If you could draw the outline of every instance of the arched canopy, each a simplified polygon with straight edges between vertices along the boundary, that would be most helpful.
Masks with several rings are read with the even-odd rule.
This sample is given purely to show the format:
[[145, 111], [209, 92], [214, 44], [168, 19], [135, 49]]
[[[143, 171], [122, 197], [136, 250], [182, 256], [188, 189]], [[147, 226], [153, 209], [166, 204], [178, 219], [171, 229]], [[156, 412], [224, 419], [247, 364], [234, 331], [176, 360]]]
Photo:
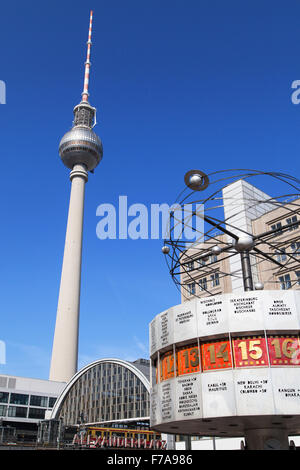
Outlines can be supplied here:
[[125, 368], [135, 375], [144, 386], [147, 392], [150, 394], [150, 384], [148, 380], [145, 376], [136, 366], [129, 362], [120, 359], [112, 358], [106, 358], [97, 360], [85, 366], [74, 375], [68, 383], [57, 399], [52, 411], [50, 419], [58, 419], [62, 407], [69, 393], [72, 388], [80, 379], [83, 375], [97, 366], [103, 364], [111, 364]]

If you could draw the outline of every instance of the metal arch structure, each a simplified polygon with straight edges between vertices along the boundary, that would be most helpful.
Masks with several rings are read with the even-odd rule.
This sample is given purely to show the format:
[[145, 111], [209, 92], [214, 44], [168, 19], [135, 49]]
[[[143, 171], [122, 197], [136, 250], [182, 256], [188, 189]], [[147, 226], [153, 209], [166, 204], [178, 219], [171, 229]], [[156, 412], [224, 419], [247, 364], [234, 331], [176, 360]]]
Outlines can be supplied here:
[[[295, 226], [299, 226], [300, 221], [295, 222], [255, 235], [235, 225], [232, 220], [239, 213], [241, 200], [236, 199], [228, 202], [237, 209], [234, 214], [226, 218], [224, 212], [223, 190], [237, 181], [243, 180], [248, 182], [268, 197], [261, 199], [256, 197], [247, 199], [247, 210], [268, 205], [268, 213], [280, 207], [285, 209], [285, 219], [300, 212], [300, 180], [288, 174], [277, 172], [269, 172], [246, 169], [219, 170], [207, 175], [199, 170], [192, 170], [186, 173], [184, 181], [186, 186], [177, 197], [175, 204], [182, 208], [188, 206], [190, 211], [188, 219], [176, 218], [176, 214], [170, 212], [168, 232], [162, 250], [165, 255], [168, 269], [178, 290], [187, 290], [188, 283], [195, 282], [194, 274], [209, 274], [214, 272], [216, 257], [221, 254], [223, 261], [239, 254], [242, 268], [241, 273], [233, 273], [229, 271], [219, 272], [220, 277], [242, 277], [245, 291], [264, 288], [258, 285], [254, 286], [251, 269], [251, 261], [258, 265], [267, 260], [271, 263], [268, 275], [268, 282], [280, 282], [271, 280], [290, 267], [291, 263], [299, 262], [300, 252], [282, 250], [274, 235], [290, 230]], [[187, 227], [195, 232], [195, 238], [192, 243], [184, 238], [184, 232]], [[199, 267], [190, 269], [190, 263], [195, 261], [195, 257], [191, 256], [191, 249], [197, 249], [197, 259]], [[195, 228], [195, 218], [201, 219], [203, 226], [201, 230]], [[215, 295], [207, 287], [201, 286], [207, 296]], [[226, 240], [220, 244], [220, 235], [227, 235]], [[276, 187], [276, 195], [270, 196], [264, 192], [274, 191]], [[197, 205], [203, 207], [205, 212], [194, 210]], [[300, 241], [299, 234], [293, 241]], [[180, 231], [180, 237], [174, 235]], [[192, 294], [198, 297], [197, 293]]]
[[51, 413], [50, 419], [59, 419], [59, 414], [62, 406], [69, 392], [74, 385], [80, 378], [83, 375], [94, 367], [100, 364], [112, 363], [118, 366], [121, 366], [126, 368], [136, 375], [145, 387], [148, 393], [150, 394], [150, 383], [143, 373], [136, 367], [133, 364], [123, 360], [114, 358], [104, 358], [92, 362], [85, 366], [74, 375], [63, 390], [57, 399]]

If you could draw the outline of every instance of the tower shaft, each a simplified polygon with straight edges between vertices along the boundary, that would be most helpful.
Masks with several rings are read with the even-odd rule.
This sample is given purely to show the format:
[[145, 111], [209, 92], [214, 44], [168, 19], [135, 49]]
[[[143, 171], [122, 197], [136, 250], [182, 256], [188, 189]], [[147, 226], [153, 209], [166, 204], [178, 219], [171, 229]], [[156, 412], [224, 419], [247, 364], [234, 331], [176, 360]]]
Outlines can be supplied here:
[[70, 173], [71, 185], [71, 190], [64, 253], [55, 329], [49, 380], [68, 382], [77, 371], [78, 349], [78, 339], [80, 296], [81, 272], [83, 220], [85, 184], [88, 178], [88, 174], [85, 166], [77, 164]]

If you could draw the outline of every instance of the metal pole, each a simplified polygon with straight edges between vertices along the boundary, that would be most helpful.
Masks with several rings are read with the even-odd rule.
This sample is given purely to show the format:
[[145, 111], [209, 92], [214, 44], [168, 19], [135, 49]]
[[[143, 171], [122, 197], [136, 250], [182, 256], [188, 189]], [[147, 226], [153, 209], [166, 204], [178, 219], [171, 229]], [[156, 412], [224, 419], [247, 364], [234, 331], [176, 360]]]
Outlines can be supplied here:
[[251, 265], [250, 260], [250, 256], [248, 251], [243, 251], [240, 253], [241, 261], [243, 278], [244, 288], [245, 291], [252, 291], [253, 289], [253, 283]]
[[190, 435], [186, 435], [184, 436], [185, 446], [185, 450], [192, 450], [191, 447], [191, 437]]

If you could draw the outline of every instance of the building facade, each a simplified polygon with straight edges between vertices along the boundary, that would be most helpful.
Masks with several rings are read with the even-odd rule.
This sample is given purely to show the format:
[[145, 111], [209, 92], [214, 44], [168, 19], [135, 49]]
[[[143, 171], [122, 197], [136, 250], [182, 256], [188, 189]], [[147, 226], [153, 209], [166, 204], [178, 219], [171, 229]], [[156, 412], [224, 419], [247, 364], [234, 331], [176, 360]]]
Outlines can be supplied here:
[[17, 440], [32, 441], [36, 440], [37, 431], [40, 420], [45, 418], [52, 410], [56, 400], [64, 388], [66, 384], [61, 382], [57, 382], [39, 379], [4, 375], [0, 375], [0, 414], [1, 428], [12, 427], [16, 430], [16, 436]]
[[[223, 205], [225, 225], [233, 234], [247, 233], [254, 237], [260, 237], [259, 250], [258, 254], [251, 252], [250, 259], [253, 283], [262, 283], [265, 289], [300, 289], [300, 199], [296, 198], [287, 202], [277, 202], [268, 195], [246, 181], [239, 180], [223, 189]], [[182, 266], [180, 279], [182, 302], [189, 300], [194, 296], [203, 297], [225, 293], [242, 293], [244, 289], [240, 254], [230, 250], [230, 245], [234, 240], [227, 234], [219, 232], [209, 239], [187, 250], [182, 258]], [[214, 246], [218, 246], [221, 250], [220, 254], [211, 252]]]
[[61, 419], [65, 426], [84, 424], [110, 424], [141, 421], [149, 422], [150, 408], [149, 396], [150, 386], [150, 361], [141, 358], [132, 363], [118, 359], [100, 359], [86, 366], [76, 373], [66, 386], [56, 402], [51, 414], [51, 419]]

